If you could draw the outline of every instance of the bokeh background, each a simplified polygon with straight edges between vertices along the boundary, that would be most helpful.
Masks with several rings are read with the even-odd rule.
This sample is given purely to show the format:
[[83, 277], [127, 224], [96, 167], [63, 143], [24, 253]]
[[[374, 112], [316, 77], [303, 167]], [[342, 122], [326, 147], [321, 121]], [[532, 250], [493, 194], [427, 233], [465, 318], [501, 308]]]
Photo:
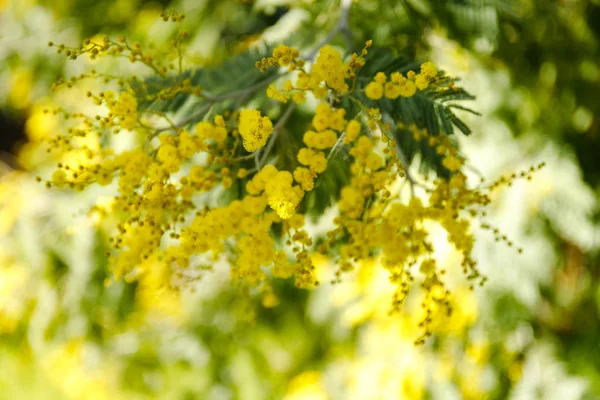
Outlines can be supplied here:
[[[77, 103], [74, 92], [50, 92], [54, 80], [72, 76], [94, 67], [89, 59], [68, 62], [47, 45], [48, 41], [75, 44], [91, 36], [124, 34], [141, 42], [164, 43], [170, 33], [158, 16], [166, 8], [184, 13], [190, 34], [188, 63], [198, 65], [213, 64], [258, 42], [278, 43], [294, 35], [304, 35], [308, 47], [319, 40], [335, 22], [340, 2], [313, 0], [183, 0], [152, 2], [141, 0], [0, 0], [0, 399], [8, 399], [454, 399], [600, 399], [600, 127], [600, 0], [355, 0], [349, 19], [354, 41], [372, 39], [380, 46], [391, 46], [421, 60], [433, 60], [478, 98], [472, 105], [482, 116], [463, 115], [475, 133], [459, 140], [474, 173], [491, 180], [545, 162], [546, 166], [529, 181], [520, 181], [498, 192], [487, 219], [525, 250], [522, 255], [494, 239], [486, 230], [477, 230], [476, 256], [489, 282], [471, 293], [455, 279], [456, 313], [436, 325], [436, 337], [423, 346], [414, 346], [416, 322], [410, 304], [400, 318], [386, 315], [391, 289], [382, 268], [369, 264], [340, 283], [303, 292], [284, 280], [275, 284], [282, 304], [272, 309], [249, 303], [229, 283], [228, 265], [218, 265], [178, 296], [150, 279], [135, 283], [119, 282], [106, 287], [105, 239], [100, 226], [86, 216], [85, 209], [102, 198], [102, 192], [73, 193], [46, 189], [34, 179], [52, 162], [35, 145], [60, 127], [60, 122], [42, 112], [44, 105]], [[460, 256], [439, 235], [439, 248], [450, 272]], [[320, 280], [327, 281], [331, 273], [328, 259], [316, 259]]]

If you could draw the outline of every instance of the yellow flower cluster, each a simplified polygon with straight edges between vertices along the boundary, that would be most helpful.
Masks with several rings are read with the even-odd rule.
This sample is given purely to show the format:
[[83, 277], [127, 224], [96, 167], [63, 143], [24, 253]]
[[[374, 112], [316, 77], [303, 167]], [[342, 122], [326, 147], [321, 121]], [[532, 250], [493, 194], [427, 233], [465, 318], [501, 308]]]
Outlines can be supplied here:
[[227, 137], [227, 130], [224, 123], [223, 118], [219, 116], [215, 120], [215, 124], [212, 124], [206, 121], [199, 122], [196, 126], [196, 133], [199, 139], [203, 141], [208, 139], [213, 140], [218, 143], [221, 143], [225, 141]]
[[302, 68], [304, 65], [304, 60], [298, 59], [299, 55], [299, 51], [297, 49], [291, 48], [285, 45], [279, 45], [273, 50], [272, 57], [263, 58], [259, 61], [256, 62], [255, 66], [264, 72], [270, 67], [278, 66], [287, 67], [290, 72], [298, 68]]
[[273, 126], [271, 120], [266, 116], [261, 116], [260, 110], [246, 109], [240, 112], [238, 129], [243, 141], [244, 148], [249, 152], [253, 152], [264, 146], [273, 131]]
[[304, 135], [303, 140], [307, 146], [312, 148], [321, 150], [326, 149], [332, 147], [336, 143], [337, 139], [337, 135], [335, 131], [331, 130], [326, 130], [322, 132], [307, 131]]
[[[338, 134], [346, 128], [345, 109], [333, 109], [328, 103], [320, 103], [316, 108], [312, 123], [315, 131], [311, 130], [306, 131], [303, 136], [303, 140], [307, 147], [300, 149], [297, 155], [297, 161], [305, 167], [296, 167], [293, 175], [295, 179], [305, 191], [311, 191], [314, 187], [314, 181], [318, 175], [326, 170], [327, 166], [327, 158], [322, 150], [334, 147], [338, 140]], [[354, 121], [353, 127], [355, 127], [356, 121]]]
[[[336, 95], [344, 95], [349, 91], [348, 79], [354, 79], [356, 70], [362, 68], [365, 59], [354, 53], [349, 63], [344, 62], [341, 53], [330, 45], [325, 45], [320, 50], [313, 66], [309, 72], [304, 69], [304, 62], [293, 57], [290, 66], [290, 70], [299, 69], [298, 77], [295, 86], [290, 79], [285, 81], [281, 90], [277, 89], [273, 84], [268, 86], [267, 95], [275, 100], [286, 103], [291, 96], [295, 103], [303, 104], [306, 100], [306, 92], [310, 90], [316, 99], [324, 99], [330, 91]], [[279, 65], [282, 53], [278, 47], [273, 53], [273, 58], [266, 58], [256, 64], [264, 72], [270, 65]], [[367, 45], [361, 55], [367, 54]], [[286, 63], [289, 57], [284, 57]], [[291, 54], [298, 54], [296, 50]]]
[[[391, 156], [395, 143], [383, 137], [370, 137], [360, 134], [361, 124], [351, 121], [346, 128], [346, 134], [352, 132], [350, 153], [354, 159], [350, 184], [342, 188], [338, 205], [340, 215], [334, 221], [337, 227], [328, 233], [329, 241], [319, 250], [328, 252], [335, 247], [339, 269], [336, 275], [339, 280], [342, 273], [353, 269], [375, 254], [379, 254], [390, 275], [390, 281], [398, 286], [392, 302], [392, 311], [399, 311], [408, 295], [416, 270], [421, 273], [421, 286], [426, 294], [423, 300], [424, 317], [420, 324], [424, 335], [416, 341], [420, 343], [434, 331], [431, 326], [432, 316], [439, 309], [452, 310], [451, 300], [442, 279], [442, 273], [430, 257], [433, 247], [428, 238], [425, 221], [436, 221], [447, 230], [450, 242], [463, 254], [462, 267], [467, 279], [483, 281], [471, 256], [474, 240], [470, 230], [469, 218], [478, 208], [487, 206], [491, 200], [484, 192], [467, 188], [465, 176], [458, 169], [449, 181], [438, 179], [434, 184], [426, 203], [414, 196], [407, 205], [390, 194], [389, 189], [403, 172], [403, 167], [396, 156]], [[439, 154], [445, 154], [449, 157], [456, 157], [456, 151], [446, 139], [439, 138], [432, 142]], [[428, 135], [423, 130], [413, 129], [421, 135]], [[381, 146], [383, 155], [377, 153]]]
[[259, 195], [264, 191], [269, 205], [277, 214], [281, 219], [287, 219], [293, 216], [296, 208], [302, 199], [304, 193], [300, 187], [293, 185], [293, 178], [291, 173], [287, 171], [278, 171], [274, 165], [267, 165], [260, 170], [246, 185], [246, 189], [249, 194], [255, 195]]
[[385, 96], [386, 98], [395, 99], [400, 96], [405, 97], [411, 97], [419, 90], [423, 90], [428, 88], [430, 83], [434, 82], [438, 74], [438, 68], [431, 62], [427, 62], [421, 65], [421, 73], [417, 74], [413, 71], [409, 71], [406, 77], [399, 72], [391, 73], [389, 82], [386, 75], [382, 72], [377, 73], [372, 81], [365, 88], [365, 94], [369, 99], [378, 100]]
[[[426, 223], [437, 222], [448, 232], [449, 241], [463, 254], [462, 268], [469, 280], [481, 279], [471, 255], [473, 244], [469, 217], [480, 215], [480, 209], [489, 204], [488, 191], [470, 188], [462, 170], [464, 161], [446, 135], [433, 136], [415, 127], [397, 126], [410, 131], [415, 140], [425, 140], [443, 159], [442, 163], [451, 173], [450, 179], [436, 179], [423, 195], [406, 200], [394, 189], [410, 180], [398, 155], [396, 143], [391, 139], [391, 127], [377, 108], [364, 105], [355, 94], [363, 90], [355, 80], [356, 71], [364, 65], [369, 41], [360, 56], [354, 54], [346, 63], [340, 52], [328, 44], [321, 48], [311, 69], [307, 69], [297, 50], [282, 45], [255, 65], [263, 71], [270, 67], [284, 67], [297, 73], [296, 82], [286, 79], [281, 90], [272, 85], [267, 90], [267, 96], [280, 101], [304, 102], [308, 92], [321, 101], [315, 108], [310, 127], [301, 127], [303, 147], [271, 166], [267, 153], [257, 157], [240, 154], [275, 147], [265, 146], [274, 133], [273, 122], [258, 109], [228, 110], [209, 119], [208, 114], [178, 124], [161, 114], [170, 125], [159, 129], [150, 126], [157, 113], [138, 108], [139, 95], [126, 89], [117, 96], [109, 90], [99, 97], [109, 113], [91, 118], [76, 113], [68, 116], [79, 126], [52, 140], [50, 147], [71, 162], [61, 162], [47, 185], [80, 189], [95, 183], [106, 186], [114, 181], [119, 190], [104, 216], [106, 229], [111, 230], [110, 266], [116, 276], [135, 280], [156, 273], [167, 287], [170, 276], [192, 268], [197, 255], [212, 260], [226, 258], [232, 263], [232, 276], [259, 289], [266, 307], [278, 304], [266, 272], [281, 278], [294, 277], [297, 287], [311, 287], [317, 284], [312, 259], [316, 249], [335, 259], [339, 268], [336, 278], [378, 255], [397, 289], [392, 300], [392, 312], [400, 309], [417, 277], [426, 294], [423, 304], [425, 315], [421, 325], [425, 336], [431, 334], [431, 317], [436, 308], [450, 308], [449, 295], [443, 283], [443, 273], [432, 259], [433, 248]], [[304, 228], [308, 208], [307, 194], [318, 185], [340, 145], [349, 162], [349, 183], [328, 195], [337, 200], [334, 227], [325, 237], [311, 237]], [[423, 64], [419, 73], [377, 73], [364, 89], [367, 98], [374, 100], [413, 96], [418, 90], [435, 89], [439, 74], [435, 65], [429, 62]], [[104, 144], [108, 128], [139, 131], [138, 145], [120, 153]], [[190, 93], [193, 87], [182, 79], [163, 93]], [[276, 123], [279, 134], [294, 134], [283, 129], [289, 115], [286, 111]], [[347, 116], [352, 108], [340, 106], [352, 102], [361, 110]], [[192, 132], [186, 130], [191, 121], [197, 122]], [[155, 66], [149, 58], [146, 65]]]
[[443, 156], [442, 165], [450, 171], [453, 172], [459, 171], [462, 167], [464, 163], [464, 159], [458, 155], [458, 151], [446, 136], [431, 136], [425, 129], [419, 129], [413, 124], [408, 127], [402, 123], [397, 124], [397, 126], [402, 129], [408, 130], [416, 141], [424, 140], [426, 144], [435, 150], [437, 154]]
[[346, 133], [344, 139], [344, 143], [346, 144], [350, 144], [359, 136], [361, 129], [360, 121], [352, 120], [348, 122], [346, 129]]
[[[232, 272], [234, 276], [251, 284], [257, 284], [265, 279], [264, 271], [260, 268], [272, 266], [274, 274], [279, 277], [288, 277], [295, 273], [297, 286], [310, 287], [316, 283], [312, 271], [313, 267], [308, 257], [298, 254], [298, 265], [290, 264], [284, 251], [278, 251], [269, 231], [273, 223], [288, 220], [288, 229], [295, 228], [294, 240], [306, 243], [309, 239], [305, 232], [300, 229], [304, 223], [303, 216], [293, 215], [304, 193], [299, 187], [292, 184], [292, 175], [286, 171], [278, 171], [273, 165], [267, 165], [250, 180], [245, 187], [248, 193], [242, 200], [235, 200], [226, 206], [208, 210], [197, 215], [188, 226], [181, 229], [178, 246], [167, 249], [167, 262], [173, 262], [182, 268], [187, 267], [189, 258], [195, 254], [210, 253], [216, 258], [225, 251], [225, 242], [232, 237], [236, 239], [236, 261]], [[266, 292], [270, 303], [274, 294]], [[267, 212], [267, 206], [271, 207], [275, 212]]]
[[343, 94], [347, 92], [349, 88], [345, 80], [348, 74], [348, 65], [345, 64], [342, 59], [341, 53], [329, 45], [325, 45], [320, 51], [315, 63], [311, 71], [312, 76], [321, 81], [324, 81], [328, 87], [338, 94]]
[[116, 100], [115, 95], [113, 91], [107, 91], [105, 94], [106, 103], [112, 116], [119, 119], [119, 124], [122, 128], [130, 130], [134, 129], [136, 127], [138, 118], [137, 111], [137, 99], [131, 93], [126, 91], [121, 93]]

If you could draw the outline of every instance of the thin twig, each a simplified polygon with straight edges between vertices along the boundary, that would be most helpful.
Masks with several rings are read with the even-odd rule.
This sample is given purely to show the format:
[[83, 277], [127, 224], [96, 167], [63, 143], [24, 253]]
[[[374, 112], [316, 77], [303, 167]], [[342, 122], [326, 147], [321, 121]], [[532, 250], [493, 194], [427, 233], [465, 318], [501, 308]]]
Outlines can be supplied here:
[[[220, 95], [215, 96], [203, 95], [203, 96], [208, 102], [199, 108], [198, 111], [192, 114], [175, 124], [175, 128], [180, 128], [199, 118], [204, 116], [213, 105], [228, 99], [236, 97], [244, 96], [260, 88], [269, 84], [282, 75], [276, 74], [265, 79], [255, 84], [243, 89]], [[166, 126], [155, 129], [155, 134], [168, 130], [173, 129], [173, 126]]]
[[409, 167], [408, 160], [400, 146], [397, 140], [396, 141], [396, 147], [397, 155], [400, 161], [403, 165], [405, 174], [406, 174], [407, 179], [410, 184], [411, 193], [411, 197], [415, 196], [414, 195], [414, 186], [416, 185], [416, 181], [413, 178], [409, 171]]
[[240, 161], [246, 161], [255, 157], [255, 154], [248, 154], [250, 155], [241, 156], [233, 158], [232, 162], [233, 161], [235, 162]]
[[207, 103], [198, 108], [198, 110], [192, 114], [177, 123], [173, 125], [157, 128], [153, 134], [153, 136], [164, 131], [174, 129], [181, 128], [193, 121], [204, 116], [210, 109], [214, 103]]
[[343, 132], [339, 137], [332, 148], [331, 149], [327, 157], [328, 162], [333, 155], [338, 146], [343, 140], [345, 137], [346, 132]]
[[245, 95], [253, 91], [261, 88], [269, 84], [278, 78], [285, 74], [274, 74], [259, 82], [246, 88], [228, 93], [220, 95], [213, 96], [209, 95], [201, 95], [206, 99], [211, 102], [218, 102]]
[[474, 173], [480, 178], [480, 182], [479, 183], [476, 187], [475, 189], [479, 189], [482, 185], [485, 180], [485, 177], [481, 171], [474, 166], [469, 164], [465, 164], [464, 167], [468, 170], [472, 171]]

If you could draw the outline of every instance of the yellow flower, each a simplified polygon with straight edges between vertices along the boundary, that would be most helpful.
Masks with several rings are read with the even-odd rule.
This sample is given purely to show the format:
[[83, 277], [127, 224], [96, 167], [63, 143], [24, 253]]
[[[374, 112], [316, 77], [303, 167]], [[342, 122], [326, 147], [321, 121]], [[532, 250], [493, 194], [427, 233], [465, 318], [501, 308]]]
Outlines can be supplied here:
[[366, 159], [371, 152], [374, 146], [373, 142], [367, 137], [363, 135], [358, 140], [354, 147], [350, 150], [350, 154], [357, 158], [360, 161], [365, 163]]
[[436, 270], [436, 265], [434, 260], [433, 259], [429, 259], [424, 261], [423, 261], [420, 266], [420, 272], [427, 276], [430, 276], [434, 274]]
[[245, 178], [248, 174], [248, 170], [244, 168], [240, 168], [237, 173], [237, 177], [241, 179]]
[[303, 197], [304, 193], [299, 186], [294, 186], [287, 189], [274, 191], [270, 194], [268, 199], [269, 205], [277, 214], [282, 219], [290, 219], [294, 214], [296, 209]]
[[316, 174], [307, 168], [301, 167], [295, 169], [293, 174], [295, 181], [298, 182], [304, 191], [309, 191], [313, 190], [314, 186], [314, 181]]
[[212, 137], [210, 137], [218, 143], [222, 143], [227, 137], [227, 131], [225, 127], [220, 126], [216, 126], [213, 130], [212, 133]]
[[291, 80], [286, 80], [283, 84], [283, 90], [288, 91], [288, 92], [292, 90], [293, 90], [293, 84]]
[[328, 86], [342, 95], [347, 92], [349, 88], [345, 81], [346, 74], [348, 70], [348, 66], [343, 62], [341, 53], [329, 45], [326, 45], [321, 49], [314, 65], [312, 69], [311, 74], [315, 75], [321, 81], [325, 81]]
[[382, 158], [378, 155], [374, 153], [372, 153], [367, 156], [365, 163], [366, 167], [373, 171], [376, 171], [382, 168], [383, 164], [383, 162]]
[[313, 94], [316, 99], [325, 99], [327, 96], [328, 92], [327, 87], [323, 86], [320, 86], [313, 89], [312, 90]]
[[361, 126], [359, 122], [355, 120], [352, 120], [347, 124], [346, 129], [346, 135], [344, 139], [344, 144], [349, 144], [355, 140], [358, 136], [359, 135], [361, 130]]
[[190, 171], [190, 179], [194, 182], [198, 182], [204, 179], [205, 173], [205, 168], [202, 166], [193, 166]]
[[267, 116], [261, 117], [261, 114], [259, 110], [247, 109], [240, 112], [238, 129], [243, 140], [243, 147], [249, 152], [253, 152], [264, 146], [273, 131], [273, 126], [271, 121]]
[[364, 202], [364, 198], [360, 191], [352, 186], [347, 186], [342, 189], [341, 193], [341, 197], [339, 203], [339, 208], [341, 213], [346, 214], [351, 218], [355, 219], [360, 218], [363, 210]]
[[223, 142], [227, 137], [227, 131], [224, 125], [223, 117], [217, 116], [221, 118], [215, 118], [216, 126], [207, 121], [203, 121], [199, 122], [196, 126], [196, 133], [201, 141], [202, 140], [212, 139], [219, 143]]
[[246, 184], [246, 189], [249, 194], [254, 195], [259, 195], [265, 188], [266, 183], [274, 177], [278, 172], [276, 167], [272, 165], [266, 165], [253, 177], [251, 181]]
[[384, 93], [384, 89], [382, 84], [378, 82], [370, 82], [365, 88], [365, 95], [369, 98], [373, 100], [380, 100]]
[[376, 82], [382, 84], [386, 83], [387, 79], [387, 78], [384, 72], [379, 72], [375, 75], [374, 80]]
[[433, 79], [438, 73], [438, 69], [434, 63], [430, 61], [423, 63], [420, 68], [421, 68], [421, 74], [423, 75], [429, 80]]
[[[274, 261], [272, 272], [275, 277], [282, 278], [286, 279], [290, 277], [293, 273], [295, 265], [291, 264], [288, 260], [286, 253], [282, 249], [275, 254]], [[288, 221], [292, 221], [299, 214], [297, 214]]]
[[280, 171], [269, 181], [265, 184], [265, 192], [267, 196], [269, 205], [278, 215], [282, 219], [287, 219], [293, 216], [296, 208], [302, 199], [304, 193], [300, 187], [292, 185], [293, 178], [291, 173], [287, 171]]
[[214, 121], [215, 125], [223, 127], [225, 127], [225, 123], [224, 118], [220, 115], [216, 115], [214, 119]]
[[452, 171], [456, 171], [460, 169], [462, 165], [462, 161], [458, 158], [454, 156], [446, 156], [442, 161], [443, 166], [447, 168], [448, 170]]
[[52, 179], [53, 183], [57, 184], [61, 184], [66, 182], [67, 180], [67, 176], [64, 170], [60, 169], [57, 169], [52, 175]]
[[179, 138], [178, 150], [180, 157], [185, 159], [189, 158], [196, 153], [199, 149], [198, 143], [197, 141], [198, 137], [191, 135], [188, 131], [184, 131], [180, 133]]
[[317, 149], [324, 149], [329, 148], [334, 146], [337, 140], [337, 134], [332, 130], [325, 130], [325, 131], [318, 133], [311, 131], [307, 131], [304, 135], [303, 140], [305, 144], [309, 147]]
[[297, 92], [292, 95], [292, 99], [294, 102], [298, 104], [302, 104], [306, 103], [306, 96], [305, 92], [301, 91], [300, 91], [298, 92]]
[[267, 233], [252, 235], [246, 235], [237, 242], [238, 250], [237, 270], [231, 272], [243, 279], [252, 284], [256, 284], [260, 280], [262, 273], [260, 267], [265, 266], [271, 263], [275, 255], [274, 242]]
[[407, 79], [399, 72], [395, 72], [391, 74], [391, 81], [398, 84], [402, 83]]
[[159, 147], [157, 154], [157, 159], [162, 162], [165, 169], [169, 172], [173, 173], [178, 171], [181, 165], [181, 161], [176, 147], [170, 144], [166, 144]]
[[391, 99], [395, 99], [400, 96], [400, 86], [396, 84], [389, 82], [385, 84], [385, 97]]
[[274, 50], [272, 54], [274, 59], [276, 60], [280, 66], [287, 66], [296, 59], [299, 55], [299, 50], [291, 48], [285, 45], [278, 45]]
[[245, 196], [242, 202], [242, 206], [246, 212], [252, 215], [258, 215], [264, 212], [264, 211], [267, 206], [267, 199], [263, 196]]
[[305, 224], [305, 216], [301, 214], [296, 214], [296, 215], [288, 220], [288, 224], [291, 228], [295, 229], [299, 229], [303, 227]]
[[415, 78], [415, 84], [416, 86], [419, 90], [423, 90], [429, 87], [429, 81], [426, 76], [422, 74], [418, 74]]
[[287, 392], [285, 395], [284, 400], [300, 400], [304, 399], [321, 400], [326, 400], [328, 397], [325, 388], [321, 382], [321, 377], [319, 371], [308, 371], [302, 373], [291, 380], [288, 386]]
[[272, 84], [268, 86], [266, 93], [268, 97], [280, 102], [285, 103], [289, 100], [289, 95], [284, 91], [279, 90], [275, 87], [276, 86]]
[[109, 91], [106, 92], [107, 104], [110, 112], [115, 116], [119, 118], [119, 121], [122, 128], [130, 130], [135, 128], [137, 123], [137, 108], [138, 104], [135, 96], [128, 92], [121, 92], [117, 100], [113, 100], [114, 94]]
[[231, 188], [231, 187], [233, 184], [233, 179], [230, 177], [223, 177], [222, 182], [223, 187], [226, 189]]
[[317, 152], [311, 149], [306, 148], [302, 148], [298, 153], [297, 158], [300, 163], [304, 165], [309, 166], [310, 170], [316, 173], [320, 173], [324, 172], [327, 166], [327, 160], [323, 152]]
[[452, 187], [456, 189], [460, 189], [464, 187], [465, 187], [466, 181], [466, 176], [459, 172], [455, 174], [454, 174], [450, 180], [449, 183], [450, 187]]
[[415, 83], [411, 80], [408, 80], [408, 79], [399, 85], [399, 91], [401, 96], [405, 97], [409, 97], [413, 96], [416, 93], [417, 89]]

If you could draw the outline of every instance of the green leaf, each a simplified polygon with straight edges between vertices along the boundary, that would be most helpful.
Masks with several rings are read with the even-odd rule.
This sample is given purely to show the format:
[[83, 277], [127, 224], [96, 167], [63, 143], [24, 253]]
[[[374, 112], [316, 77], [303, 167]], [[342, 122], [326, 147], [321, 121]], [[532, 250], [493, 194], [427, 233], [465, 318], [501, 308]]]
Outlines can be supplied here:
[[344, 186], [348, 185], [350, 181], [350, 164], [340, 156], [330, 158], [326, 171], [317, 178], [314, 189], [306, 194], [301, 205], [301, 210], [312, 216], [319, 216], [329, 207], [336, 202], [339, 198], [341, 190]]
[[[415, 141], [412, 135], [407, 129], [394, 128], [400, 121], [406, 126], [416, 125], [420, 129], [426, 129], [430, 135], [436, 136], [441, 135], [452, 136], [456, 129], [466, 135], [471, 134], [471, 130], [451, 109], [463, 110], [478, 115], [476, 112], [455, 102], [475, 100], [475, 97], [461, 88], [454, 86], [456, 79], [442, 75], [440, 81], [433, 87], [419, 91], [414, 96], [407, 98], [400, 97], [393, 100], [384, 98], [378, 101], [374, 101], [366, 97], [362, 91], [367, 84], [371, 81], [377, 72], [384, 72], [388, 76], [395, 71], [405, 73], [411, 70], [418, 72], [421, 64], [399, 55], [388, 49], [375, 48], [369, 50], [365, 66], [357, 76], [357, 92], [354, 96], [367, 106], [379, 108], [382, 114], [392, 127], [390, 134], [395, 138], [410, 162], [418, 155], [422, 156], [422, 167], [434, 169], [439, 175], [446, 176], [450, 173], [441, 164], [442, 158], [425, 140]], [[341, 104], [354, 112], [358, 112], [358, 107], [345, 100]]]
[[[276, 71], [272, 69], [264, 73], [255, 67], [255, 62], [271, 53], [270, 47], [259, 50], [250, 50], [232, 57], [225, 61], [220, 66], [201, 68], [184, 71], [181, 77], [176, 74], [169, 74], [165, 78], [158, 76], [152, 76], [146, 79], [143, 84], [134, 82], [132, 86], [138, 97], [138, 107], [140, 111], [175, 112], [192, 100], [198, 106], [207, 103], [204, 99], [196, 97], [188, 93], [180, 93], [171, 98], [160, 100], [148, 100], [143, 98], [158, 94], [161, 89], [174, 86], [185, 79], [190, 79], [193, 86], [200, 86], [203, 93], [212, 96], [221, 96], [232, 92], [236, 92], [252, 86], [275, 75]], [[253, 92], [249, 92], [242, 100], [247, 101], [252, 97]], [[262, 90], [265, 88], [257, 88], [256, 90]], [[225, 106], [228, 101], [224, 100]]]
[[448, 104], [447, 106], [450, 108], [455, 108], [461, 110], [466, 111], [477, 116], [481, 116], [481, 113], [478, 112], [471, 109], [467, 107], [462, 106], [457, 104]]

